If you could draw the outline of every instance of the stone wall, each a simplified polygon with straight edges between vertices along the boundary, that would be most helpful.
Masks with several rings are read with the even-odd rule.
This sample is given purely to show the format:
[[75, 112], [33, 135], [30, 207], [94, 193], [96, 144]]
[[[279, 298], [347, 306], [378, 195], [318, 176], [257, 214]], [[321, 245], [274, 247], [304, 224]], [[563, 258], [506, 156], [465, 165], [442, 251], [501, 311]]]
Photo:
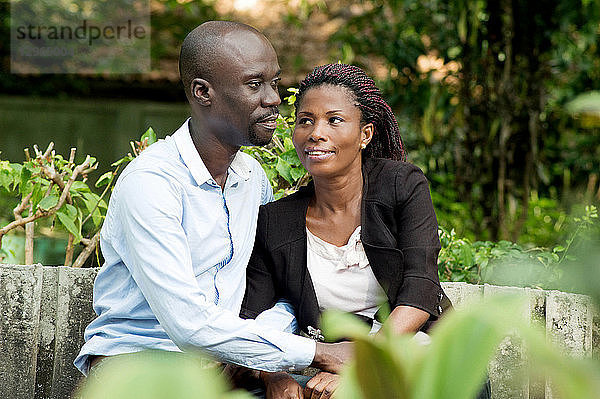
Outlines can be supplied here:
[[[87, 325], [95, 316], [92, 307], [93, 281], [98, 269], [79, 269], [63, 267], [0, 265], [0, 398], [23, 399], [67, 398], [82, 377], [72, 363], [83, 342], [83, 333]], [[574, 356], [600, 358], [600, 322], [588, 297], [580, 295], [523, 288], [469, 285], [465, 283], [442, 283], [444, 289], [458, 310], [465, 307], [468, 301], [500, 293], [507, 293], [529, 297], [528, 305], [522, 310], [532, 322], [545, 326], [548, 336]], [[509, 337], [502, 344], [495, 359], [490, 363], [489, 372], [494, 399], [523, 398], [553, 398], [551, 388], [543, 381], [527, 381], [518, 370], [525, 360], [517, 338]]]
[[97, 269], [78, 269], [66, 267], [59, 267], [0, 265], [0, 398], [29, 399], [55, 398], [62, 399], [67, 398], [82, 376], [72, 363], [83, 341], [83, 333], [87, 325], [95, 316], [92, 307], [92, 288]]

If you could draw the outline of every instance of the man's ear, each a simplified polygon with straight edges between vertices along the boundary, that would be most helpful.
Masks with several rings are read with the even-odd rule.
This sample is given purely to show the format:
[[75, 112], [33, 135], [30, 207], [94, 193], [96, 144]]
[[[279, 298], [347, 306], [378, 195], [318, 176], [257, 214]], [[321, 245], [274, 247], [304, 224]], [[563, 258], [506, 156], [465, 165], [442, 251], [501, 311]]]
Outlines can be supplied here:
[[201, 78], [194, 78], [191, 83], [191, 97], [197, 102], [201, 105], [206, 106], [210, 106], [211, 104], [212, 87], [209, 82]]

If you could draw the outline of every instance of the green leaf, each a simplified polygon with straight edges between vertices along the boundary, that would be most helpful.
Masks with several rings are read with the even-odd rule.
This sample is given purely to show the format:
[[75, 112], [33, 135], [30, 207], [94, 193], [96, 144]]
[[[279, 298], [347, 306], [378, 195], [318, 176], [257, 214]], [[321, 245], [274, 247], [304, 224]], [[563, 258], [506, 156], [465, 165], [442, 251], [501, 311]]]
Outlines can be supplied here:
[[470, 246], [467, 244], [463, 244], [460, 248], [461, 253], [460, 256], [461, 261], [463, 265], [469, 267], [473, 265], [473, 255]]
[[90, 190], [89, 186], [85, 183], [81, 181], [74, 181], [70, 189], [70, 191], [85, 192], [90, 192]]
[[80, 227], [77, 227], [76, 222], [78, 222], [78, 210], [73, 206], [69, 204], [65, 204], [64, 206], [60, 208], [56, 214], [59, 220], [69, 233], [73, 234], [75, 238], [74, 243], [77, 243], [82, 239]]
[[206, 367], [203, 362], [196, 357], [188, 354], [166, 353], [160, 353], [156, 351], [144, 351], [121, 357], [117, 356], [106, 361], [98, 371], [98, 378], [87, 379], [82, 392], [74, 396], [90, 399], [110, 398], [115, 399], [137, 398], [154, 399], [167, 398], [186, 399], [207, 398], [236, 399], [251, 399], [253, 395], [240, 391], [230, 392], [223, 376], [216, 367]]
[[356, 364], [360, 365], [356, 369], [356, 375], [359, 385], [363, 392], [364, 396], [370, 399], [388, 399], [393, 396], [398, 399], [409, 399], [408, 386], [404, 370], [402, 366], [395, 362], [391, 355], [391, 353], [372, 341], [363, 339], [355, 342], [355, 354]]
[[446, 315], [442, 323], [434, 329], [431, 335], [432, 341], [422, 363], [422, 368], [415, 379], [411, 397], [418, 398], [436, 398], [440, 399], [473, 398], [482, 386], [486, 373], [487, 365], [503, 338], [514, 330], [526, 325], [524, 310], [526, 303], [525, 298], [505, 295], [497, 295], [490, 300], [470, 304], [469, 311], [453, 312]]
[[96, 183], [95, 182], [95, 187], [100, 187], [111, 183], [114, 176], [112, 171], [109, 171], [100, 176]]
[[370, 330], [370, 329], [366, 324], [356, 317], [350, 314], [336, 310], [328, 310], [323, 313], [321, 324], [325, 337], [329, 340], [337, 340], [345, 338], [362, 338], [367, 336]]
[[[44, 196], [48, 189], [49, 184], [47, 180], [43, 180], [39, 179], [33, 187], [33, 191], [31, 193], [31, 205], [32, 209], [37, 209], [37, 206]], [[53, 189], [49, 194], [51, 194], [57, 190]]]
[[295, 148], [292, 141], [291, 137], [287, 136], [285, 136], [283, 141], [284, 147], [287, 150], [285, 151], [289, 151], [291, 150], [295, 151]]
[[291, 169], [291, 176], [294, 181], [297, 181], [306, 174], [306, 170], [302, 167], [296, 167]]
[[38, 204], [38, 209], [42, 209], [42, 210], [46, 211], [57, 205], [59, 198], [57, 195], [52, 195], [42, 198]]
[[292, 184], [294, 180], [293, 179], [291, 175], [291, 166], [286, 162], [280, 158], [279, 158], [277, 162], [276, 169], [279, 173], [288, 183]]
[[273, 183], [277, 177], [277, 171], [273, 168], [263, 164], [263, 169], [264, 169], [268, 179], [271, 183], [272, 187], [273, 185]]
[[146, 138], [148, 138], [148, 145], [150, 145], [156, 142], [157, 141], [157, 137], [152, 127], [149, 127], [143, 135], [141, 136], [140, 141], [142, 141]]
[[365, 399], [366, 397], [362, 395], [361, 388], [358, 381], [356, 369], [357, 369], [355, 362], [353, 362], [347, 367], [345, 367], [341, 374], [340, 379], [340, 383], [338, 387], [335, 392], [336, 397], [346, 399]]
[[100, 211], [100, 204], [98, 204], [103, 202], [97, 194], [91, 193], [84, 193], [83, 195], [84, 199], [84, 203], [87, 210], [92, 215], [91, 217], [93, 222], [96, 227], [100, 226], [102, 222], [102, 214]]
[[129, 162], [133, 160], [134, 158], [128, 155], [118, 160], [111, 164], [112, 167], [120, 165], [125, 162]]
[[32, 173], [30, 169], [26, 167], [22, 167], [24, 168], [21, 168], [20, 181], [20, 194], [24, 194], [28, 193], [31, 186], [29, 183], [32, 175]]
[[280, 158], [291, 165], [296, 166], [301, 165], [296, 149], [292, 149], [285, 152], [280, 155]]
[[13, 181], [10, 171], [11, 170], [0, 170], [0, 186], [4, 188], [8, 191], [12, 190], [11, 189], [11, 184]]
[[558, 253], [563, 252], [567, 249], [566, 248], [560, 245], [553, 248], [553, 253]]

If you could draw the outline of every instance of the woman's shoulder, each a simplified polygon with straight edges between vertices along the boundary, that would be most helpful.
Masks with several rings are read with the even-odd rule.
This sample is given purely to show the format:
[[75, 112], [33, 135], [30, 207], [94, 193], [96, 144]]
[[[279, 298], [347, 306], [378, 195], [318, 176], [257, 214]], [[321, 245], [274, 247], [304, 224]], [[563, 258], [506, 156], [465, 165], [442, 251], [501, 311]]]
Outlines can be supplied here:
[[293, 210], [305, 206], [306, 201], [310, 200], [313, 191], [311, 182], [310, 187], [302, 187], [297, 191], [291, 194], [274, 201], [265, 204], [260, 207], [262, 212], [266, 212], [270, 214], [276, 214], [282, 212], [288, 213]]
[[269, 240], [276, 246], [279, 244], [295, 240], [303, 237], [305, 222], [306, 208], [311, 196], [309, 187], [303, 187], [299, 191], [278, 200], [262, 205], [259, 210], [258, 221], [258, 229], [261, 233], [270, 236]]
[[370, 183], [380, 187], [387, 187], [406, 188], [427, 180], [421, 169], [417, 166], [411, 163], [403, 161], [379, 158], [369, 158], [364, 161], [364, 167]]

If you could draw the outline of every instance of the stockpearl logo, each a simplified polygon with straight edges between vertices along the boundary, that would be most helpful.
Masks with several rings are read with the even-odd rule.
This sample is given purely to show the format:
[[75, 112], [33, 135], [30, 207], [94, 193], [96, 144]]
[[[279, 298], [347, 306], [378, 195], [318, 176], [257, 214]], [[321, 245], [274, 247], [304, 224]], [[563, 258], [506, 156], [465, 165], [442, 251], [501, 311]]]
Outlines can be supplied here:
[[11, 72], [30, 74], [59, 73], [96, 74], [143, 73], [150, 71], [150, 9], [149, 0], [81, 0], [77, 1], [61, 0], [11, 0]]

